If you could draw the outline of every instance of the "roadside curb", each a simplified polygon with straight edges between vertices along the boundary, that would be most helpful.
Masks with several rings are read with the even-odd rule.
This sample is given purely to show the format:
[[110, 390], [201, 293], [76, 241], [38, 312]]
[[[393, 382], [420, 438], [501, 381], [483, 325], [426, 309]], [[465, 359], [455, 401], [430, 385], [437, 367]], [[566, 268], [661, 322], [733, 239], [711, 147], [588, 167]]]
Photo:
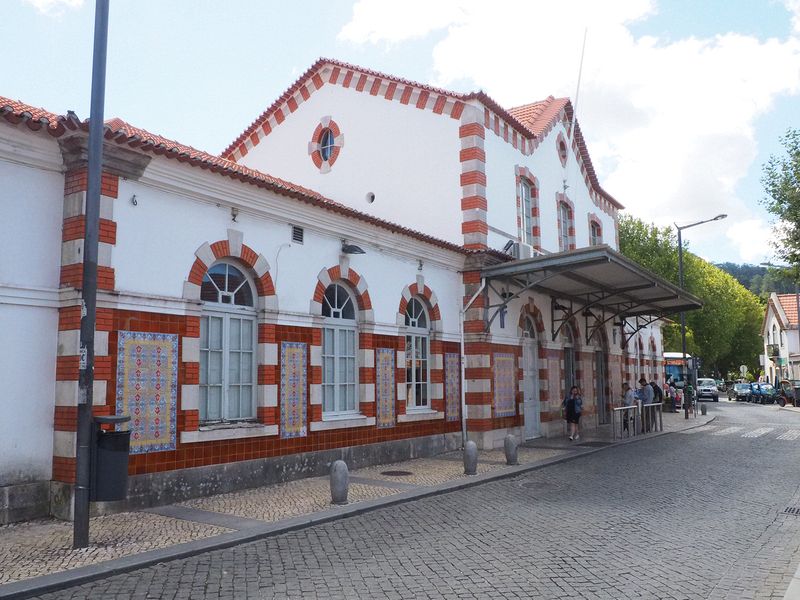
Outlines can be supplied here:
[[274, 522], [267, 522], [228, 533], [111, 560], [96, 564], [6, 584], [0, 586], [0, 599], [27, 598], [151, 566], [255, 541], [362, 514], [408, 502], [474, 487], [485, 483], [507, 479], [536, 470], [570, 461], [619, 446], [643, 441], [704, 426], [717, 418], [713, 417], [676, 431], [663, 431], [614, 441], [605, 446], [593, 448], [581, 448], [573, 453], [523, 465], [508, 466], [504, 469], [455, 480], [420, 489], [408, 490], [389, 496], [360, 502]]

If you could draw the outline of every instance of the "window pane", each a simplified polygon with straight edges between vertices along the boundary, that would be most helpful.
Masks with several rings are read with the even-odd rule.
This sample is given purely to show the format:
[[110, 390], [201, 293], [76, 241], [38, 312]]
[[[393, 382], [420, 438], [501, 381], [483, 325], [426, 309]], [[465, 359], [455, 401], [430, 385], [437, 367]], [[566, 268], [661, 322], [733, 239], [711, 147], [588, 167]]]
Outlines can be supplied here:
[[356, 388], [355, 384], [347, 385], [347, 405], [346, 409], [353, 412], [356, 408]]
[[208, 317], [203, 316], [205, 317], [201, 317], [200, 324], [200, 348], [208, 348]]
[[209, 348], [215, 350], [222, 350], [222, 326], [223, 322], [222, 318], [216, 317], [209, 317]]
[[208, 388], [201, 385], [200, 390], [200, 398], [199, 417], [201, 421], [206, 421], [207, 417]]
[[227, 265], [223, 263], [212, 266], [207, 273], [206, 278], [218, 289], [224, 291], [225, 289], [225, 285]]
[[227, 265], [227, 286], [224, 291], [231, 292], [231, 293], [237, 290], [245, 281], [245, 277], [241, 271], [231, 265]]
[[323, 360], [323, 368], [322, 379], [323, 383], [329, 383], [327, 384], [335, 383], [334, 362], [335, 359], [332, 357], [325, 357]]
[[335, 334], [334, 330], [330, 329], [323, 329], [323, 354], [328, 355], [332, 355], [334, 352], [334, 342]]
[[245, 282], [243, 286], [235, 293], [234, 300], [234, 304], [241, 306], [253, 306], [253, 297], [252, 290], [249, 283]]
[[334, 410], [334, 389], [333, 385], [323, 385], [323, 412], [329, 412]]
[[322, 311], [322, 315], [326, 317], [332, 317], [333, 315], [331, 309], [333, 308], [337, 308], [336, 291], [337, 285], [330, 285], [325, 291], [323, 302]]
[[200, 356], [200, 372], [199, 377], [200, 385], [205, 385], [208, 381], [208, 351], [201, 351]]
[[232, 384], [236, 384], [240, 383], [240, 353], [236, 352], [231, 352], [229, 355], [229, 370], [229, 376], [228, 383]]
[[201, 300], [207, 302], [219, 302], [219, 293], [213, 283], [209, 280], [203, 280], [201, 287]]
[[254, 416], [252, 397], [252, 385], [242, 385], [240, 388], [240, 416], [245, 418]]
[[342, 306], [341, 318], [351, 320], [355, 320], [355, 313], [354, 304], [352, 300], [348, 296]]
[[242, 383], [253, 383], [253, 353], [244, 353], [244, 351], [241, 355], [241, 362], [240, 377]]
[[209, 384], [222, 384], [222, 352], [217, 351], [209, 352], [208, 379]]
[[254, 321], [246, 319], [242, 319], [241, 322], [242, 327], [241, 336], [242, 340], [241, 344], [241, 348], [245, 350], [252, 350], [254, 342]]
[[229, 323], [229, 350], [237, 350], [241, 349], [241, 321], [238, 319], [230, 318]]
[[239, 387], [234, 385], [228, 388], [228, 408], [226, 418], [240, 418], [240, 406]]
[[346, 382], [351, 383], [356, 383], [356, 371], [355, 358], [349, 358], [345, 359], [347, 364]]
[[221, 387], [217, 386], [211, 386], [207, 388], [208, 392], [207, 413], [207, 420], [221, 420]]

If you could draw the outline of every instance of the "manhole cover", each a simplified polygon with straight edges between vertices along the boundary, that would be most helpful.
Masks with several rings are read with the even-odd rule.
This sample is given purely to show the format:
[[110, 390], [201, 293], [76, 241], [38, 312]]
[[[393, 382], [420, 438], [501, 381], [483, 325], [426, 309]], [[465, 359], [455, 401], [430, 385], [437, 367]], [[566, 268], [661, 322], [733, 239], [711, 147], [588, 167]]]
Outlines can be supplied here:
[[800, 516], [800, 507], [787, 507], [784, 512], [787, 514], [795, 515], [796, 516]]
[[388, 476], [398, 477], [405, 476], [409, 476], [413, 474], [412, 472], [404, 470], [389, 470], [381, 472], [381, 475]]

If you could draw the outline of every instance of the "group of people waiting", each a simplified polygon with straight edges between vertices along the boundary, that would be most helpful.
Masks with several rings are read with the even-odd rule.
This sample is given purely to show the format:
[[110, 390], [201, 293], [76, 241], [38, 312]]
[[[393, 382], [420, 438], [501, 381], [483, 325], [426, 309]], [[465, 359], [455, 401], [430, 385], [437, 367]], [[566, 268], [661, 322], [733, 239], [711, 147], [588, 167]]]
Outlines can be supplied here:
[[[643, 376], [639, 379], [636, 391], [625, 381], [622, 386], [622, 407], [631, 407], [638, 406], [640, 412], [645, 405], [663, 402], [666, 397], [669, 401], [670, 409], [681, 402], [680, 390], [676, 388], [673, 382], [669, 381], [663, 390], [655, 381], [648, 382]], [[568, 435], [570, 440], [576, 440], [580, 438], [579, 424], [583, 406], [583, 400], [580, 388], [572, 385], [568, 394], [561, 403], [562, 414], [568, 425]], [[623, 430], [628, 431], [629, 423], [634, 418], [626, 416], [623, 420]]]

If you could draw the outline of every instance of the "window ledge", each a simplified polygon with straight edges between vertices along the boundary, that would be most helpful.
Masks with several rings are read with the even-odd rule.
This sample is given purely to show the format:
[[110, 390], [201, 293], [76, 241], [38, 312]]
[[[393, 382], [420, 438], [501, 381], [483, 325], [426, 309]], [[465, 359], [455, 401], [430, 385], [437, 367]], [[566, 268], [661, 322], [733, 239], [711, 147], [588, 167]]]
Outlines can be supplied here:
[[412, 410], [404, 414], [397, 415], [397, 421], [401, 423], [406, 422], [411, 422], [444, 419], [445, 415], [444, 411], [438, 411], [427, 409], [418, 409], [416, 410]]
[[342, 417], [329, 417], [322, 421], [318, 422], [310, 422], [310, 431], [322, 431], [349, 428], [357, 427], [372, 426], [376, 424], [376, 417], [367, 417], [363, 415], [350, 415]]
[[189, 443], [248, 438], [254, 437], [275, 436], [279, 434], [279, 429], [278, 425], [264, 425], [256, 423], [227, 423], [225, 424], [213, 425], [201, 427], [198, 431], [185, 431], [180, 433], [180, 443]]

